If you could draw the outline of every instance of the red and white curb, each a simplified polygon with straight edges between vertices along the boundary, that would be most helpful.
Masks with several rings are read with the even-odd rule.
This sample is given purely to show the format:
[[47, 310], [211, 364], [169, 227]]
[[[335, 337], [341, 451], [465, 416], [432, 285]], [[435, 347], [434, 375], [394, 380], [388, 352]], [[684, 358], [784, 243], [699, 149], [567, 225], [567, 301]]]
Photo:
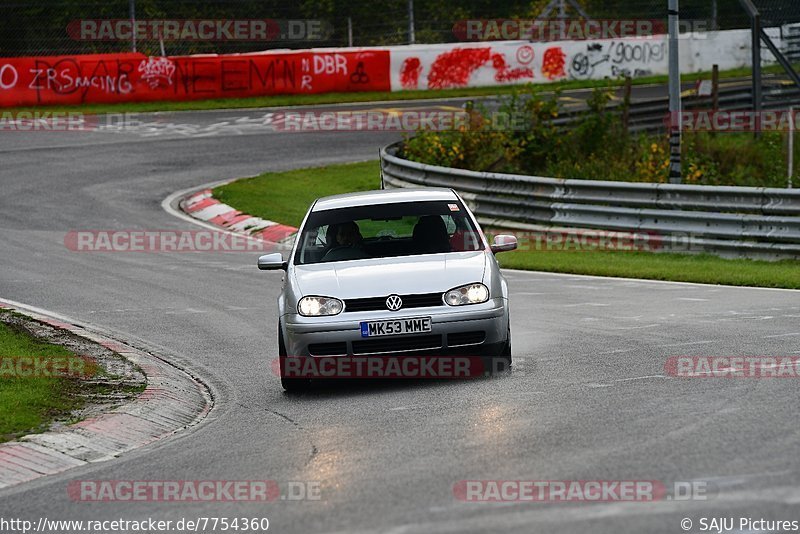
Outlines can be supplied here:
[[29, 435], [18, 440], [0, 445], [0, 488], [4, 488], [94, 462], [109, 460], [123, 453], [146, 445], [197, 424], [211, 411], [212, 399], [206, 387], [187, 373], [152, 355], [125, 344], [48, 314], [43, 311], [14, 302], [0, 300], [0, 308], [12, 310], [97, 343], [123, 356], [138, 366], [147, 377], [146, 388], [135, 400], [104, 413], [54, 431]]
[[187, 214], [194, 218], [235, 233], [244, 235], [267, 242], [290, 246], [298, 229], [293, 227], [245, 214], [238, 210], [213, 198], [211, 189], [205, 189], [188, 195], [180, 203], [180, 208]]

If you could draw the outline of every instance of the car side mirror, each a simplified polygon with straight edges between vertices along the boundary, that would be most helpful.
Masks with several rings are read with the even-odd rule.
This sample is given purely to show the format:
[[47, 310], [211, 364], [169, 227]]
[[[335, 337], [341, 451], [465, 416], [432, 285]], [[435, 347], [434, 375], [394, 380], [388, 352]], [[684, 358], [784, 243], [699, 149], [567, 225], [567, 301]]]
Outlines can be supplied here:
[[287, 270], [288, 262], [284, 261], [280, 253], [272, 253], [270, 254], [263, 255], [258, 258], [258, 268], [261, 270]]
[[515, 250], [518, 245], [516, 237], [512, 235], [501, 235], [496, 235], [491, 246], [491, 251], [496, 254], [496, 253]]

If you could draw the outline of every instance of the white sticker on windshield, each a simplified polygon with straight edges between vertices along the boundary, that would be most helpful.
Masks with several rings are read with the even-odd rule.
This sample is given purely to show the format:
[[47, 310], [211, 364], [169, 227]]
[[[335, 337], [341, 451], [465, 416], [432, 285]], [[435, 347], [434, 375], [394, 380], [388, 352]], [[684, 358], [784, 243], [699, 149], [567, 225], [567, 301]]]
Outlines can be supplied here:
[[455, 212], [460, 211], [459, 206], [456, 204], [448, 204], [450, 211]]

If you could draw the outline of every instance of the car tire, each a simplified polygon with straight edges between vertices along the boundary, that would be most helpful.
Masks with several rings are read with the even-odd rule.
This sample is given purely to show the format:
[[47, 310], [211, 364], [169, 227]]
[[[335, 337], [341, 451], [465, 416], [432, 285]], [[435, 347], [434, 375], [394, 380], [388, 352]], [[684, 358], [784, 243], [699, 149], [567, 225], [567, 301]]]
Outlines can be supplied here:
[[508, 365], [510, 366], [512, 362], [512, 340], [511, 336], [510, 323], [507, 332], [507, 338], [502, 352], [501, 357], [506, 360]]
[[499, 355], [497, 355], [484, 359], [485, 365], [488, 370], [487, 375], [493, 375], [508, 371], [512, 364], [512, 352], [510, 324], [509, 324], [506, 341], [503, 345]]
[[302, 378], [289, 378], [285, 377], [284, 363], [287, 356], [287, 352], [282, 333], [281, 323], [278, 324], [278, 347], [280, 367], [280, 374], [281, 384], [284, 390], [289, 393], [300, 392], [307, 391], [310, 387], [310, 379]]

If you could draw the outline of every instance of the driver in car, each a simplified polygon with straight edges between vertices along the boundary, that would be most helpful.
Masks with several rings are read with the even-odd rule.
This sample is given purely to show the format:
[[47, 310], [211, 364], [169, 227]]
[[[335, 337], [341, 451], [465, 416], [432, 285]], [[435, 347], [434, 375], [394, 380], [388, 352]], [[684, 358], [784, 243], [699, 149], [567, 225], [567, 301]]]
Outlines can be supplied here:
[[336, 245], [332, 248], [323, 256], [322, 261], [339, 261], [361, 259], [369, 257], [362, 245], [363, 238], [356, 222], [352, 221], [339, 224], [336, 233]]

